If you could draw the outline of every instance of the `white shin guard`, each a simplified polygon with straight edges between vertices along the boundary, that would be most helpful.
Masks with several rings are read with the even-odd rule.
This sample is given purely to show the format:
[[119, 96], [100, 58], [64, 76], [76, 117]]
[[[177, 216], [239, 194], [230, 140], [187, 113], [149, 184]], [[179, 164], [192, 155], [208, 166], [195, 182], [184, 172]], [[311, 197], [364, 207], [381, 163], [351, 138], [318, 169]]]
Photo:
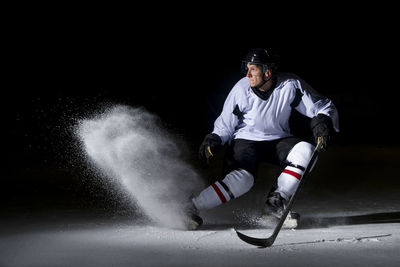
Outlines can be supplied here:
[[289, 153], [286, 160], [290, 163], [283, 171], [278, 178], [278, 188], [274, 191], [280, 193], [287, 201], [297, 188], [298, 184], [302, 177], [305, 169], [308, 165], [311, 159], [314, 148], [312, 144], [305, 142], [298, 142], [292, 149]]
[[198, 210], [204, 210], [212, 208], [217, 206], [223, 203], [227, 202], [233, 198], [237, 198], [250, 190], [254, 183], [254, 178], [252, 174], [247, 171], [243, 169], [237, 169], [239, 170], [234, 170], [225, 176], [225, 177], [222, 181], [216, 182], [211, 185], [205, 189], [196, 197], [192, 199], [194, 204]]

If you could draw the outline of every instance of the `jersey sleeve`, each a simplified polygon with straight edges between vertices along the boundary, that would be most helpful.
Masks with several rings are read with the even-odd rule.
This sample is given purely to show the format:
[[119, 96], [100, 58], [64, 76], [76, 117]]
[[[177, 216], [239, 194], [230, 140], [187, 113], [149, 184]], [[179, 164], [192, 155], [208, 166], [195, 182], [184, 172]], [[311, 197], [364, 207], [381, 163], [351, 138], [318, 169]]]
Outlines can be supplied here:
[[214, 123], [214, 127], [213, 132], [214, 133], [221, 137], [222, 144], [224, 144], [232, 139], [235, 129], [238, 124], [240, 115], [238, 114], [239, 106], [238, 99], [240, 98], [240, 94], [241, 88], [237, 85], [235, 85], [230, 92], [227, 97], [224, 103], [223, 108], [221, 113]]
[[312, 87], [302, 80], [298, 79], [295, 84], [296, 95], [292, 104], [293, 107], [302, 114], [308, 117], [313, 118], [319, 114], [323, 114], [329, 116], [332, 120], [333, 127], [336, 132], [339, 132], [339, 123], [338, 112], [335, 106], [331, 100], [315, 91]]

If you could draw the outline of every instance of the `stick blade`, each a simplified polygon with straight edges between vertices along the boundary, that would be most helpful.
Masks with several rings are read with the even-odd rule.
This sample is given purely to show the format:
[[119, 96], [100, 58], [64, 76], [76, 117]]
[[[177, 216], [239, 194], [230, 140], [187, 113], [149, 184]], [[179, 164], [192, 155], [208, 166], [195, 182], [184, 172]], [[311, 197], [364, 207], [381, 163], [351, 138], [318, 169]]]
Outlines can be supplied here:
[[249, 244], [256, 246], [266, 248], [264, 247], [269, 247], [274, 243], [275, 239], [273, 236], [269, 238], [257, 238], [248, 236], [240, 232], [235, 229], [236, 233], [241, 240]]

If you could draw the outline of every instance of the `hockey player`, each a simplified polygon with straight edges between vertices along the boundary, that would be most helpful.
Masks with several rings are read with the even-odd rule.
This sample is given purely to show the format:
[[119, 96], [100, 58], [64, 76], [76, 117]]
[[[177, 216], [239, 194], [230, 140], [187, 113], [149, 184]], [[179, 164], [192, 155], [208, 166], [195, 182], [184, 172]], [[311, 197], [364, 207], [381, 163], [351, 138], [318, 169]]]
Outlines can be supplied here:
[[322, 137], [323, 149], [327, 148], [332, 130], [339, 131], [337, 110], [331, 100], [317, 93], [309, 85], [294, 74], [277, 72], [277, 60], [264, 49], [252, 49], [247, 55], [243, 63], [246, 76], [238, 81], [230, 92], [225, 101], [222, 112], [215, 122], [213, 132], [206, 135], [199, 149], [199, 158], [205, 162], [225, 144], [229, 144], [223, 168], [225, 173], [221, 180], [217, 181], [206, 188], [197, 196], [192, 199], [192, 207], [188, 210], [190, 219], [189, 228], [194, 229], [201, 225], [203, 221], [199, 215], [200, 211], [213, 208], [232, 199], [240, 197], [251, 189], [257, 177], [257, 170], [259, 162], [263, 160], [273, 163], [284, 165], [284, 169], [277, 179], [277, 186], [267, 195], [264, 212], [269, 215], [280, 216], [287, 201], [295, 190], [310, 159], [314, 145], [292, 135], [289, 128], [289, 118], [293, 108], [302, 114], [311, 118], [311, 128], [314, 138]]

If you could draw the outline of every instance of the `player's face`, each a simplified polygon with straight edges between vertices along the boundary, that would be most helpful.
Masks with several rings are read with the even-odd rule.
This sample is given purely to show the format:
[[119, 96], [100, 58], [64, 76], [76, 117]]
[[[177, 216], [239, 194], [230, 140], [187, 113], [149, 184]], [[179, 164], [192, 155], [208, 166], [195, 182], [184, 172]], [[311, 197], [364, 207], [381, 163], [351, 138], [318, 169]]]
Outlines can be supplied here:
[[247, 64], [247, 73], [246, 75], [249, 80], [251, 88], [252, 87], [259, 85], [263, 80], [263, 76], [262, 67], [257, 65], [255, 65]]

